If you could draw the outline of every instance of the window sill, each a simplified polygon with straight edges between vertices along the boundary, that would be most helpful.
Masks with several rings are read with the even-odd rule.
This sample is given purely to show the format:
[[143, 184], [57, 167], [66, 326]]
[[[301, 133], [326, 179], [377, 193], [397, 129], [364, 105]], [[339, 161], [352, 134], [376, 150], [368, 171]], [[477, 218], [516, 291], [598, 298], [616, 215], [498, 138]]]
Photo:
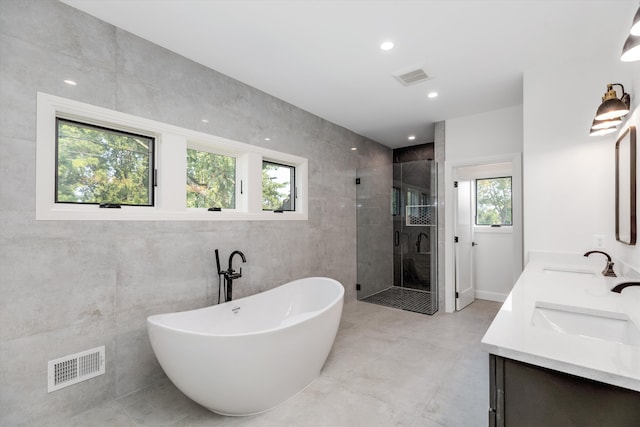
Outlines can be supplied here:
[[248, 212], [226, 211], [210, 212], [205, 210], [173, 211], [161, 210], [157, 208], [123, 207], [119, 209], [105, 209], [83, 207], [56, 207], [43, 211], [37, 212], [36, 220], [66, 220], [111, 221], [284, 221], [295, 221], [308, 220], [308, 215], [300, 212], [289, 212], [275, 213], [270, 211], [262, 212]]
[[503, 226], [499, 227], [483, 226], [473, 226], [474, 233], [479, 234], [477, 233], [484, 234], [513, 234], [513, 226]]

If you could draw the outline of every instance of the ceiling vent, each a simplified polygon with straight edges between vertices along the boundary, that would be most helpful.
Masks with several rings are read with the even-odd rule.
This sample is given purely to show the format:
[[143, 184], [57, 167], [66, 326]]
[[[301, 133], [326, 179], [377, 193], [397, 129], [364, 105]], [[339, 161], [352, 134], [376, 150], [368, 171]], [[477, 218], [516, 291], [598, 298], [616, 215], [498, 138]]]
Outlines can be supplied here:
[[393, 75], [399, 82], [405, 86], [412, 85], [426, 80], [430, 78], [422, 68], [413, 68], [408, 71], [406, 70], [399, 72], [393, 73]]

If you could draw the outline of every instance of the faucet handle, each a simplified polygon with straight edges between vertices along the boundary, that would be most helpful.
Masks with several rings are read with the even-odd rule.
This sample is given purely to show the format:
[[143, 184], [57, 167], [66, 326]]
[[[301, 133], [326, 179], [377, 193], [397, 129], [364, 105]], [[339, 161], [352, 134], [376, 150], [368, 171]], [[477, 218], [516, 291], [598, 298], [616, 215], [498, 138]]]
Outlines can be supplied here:
[[613, 271], [614, 262], [608, 261], [605, 268], [602, 272], [602, 274], [606, 277], [617, 277], [617, 276], [614, 270]]

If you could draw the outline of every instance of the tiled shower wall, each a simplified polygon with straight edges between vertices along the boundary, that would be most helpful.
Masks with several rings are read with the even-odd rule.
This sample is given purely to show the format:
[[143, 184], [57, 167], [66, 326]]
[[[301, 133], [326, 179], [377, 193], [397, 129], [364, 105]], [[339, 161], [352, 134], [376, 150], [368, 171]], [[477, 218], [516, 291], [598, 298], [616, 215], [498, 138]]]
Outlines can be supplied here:
[[[0, 0], [0, 425], [35, 425], [79, 412], [98, 404], [146, 386], [162, 374], [147, 339], [145, 319], [150, 314], [196, 308], [212, 304], [218, 298], [213, 249], [220, 248], [224, 260], [233, 249], [243, 250], [248, 261], [233, 289], [236, 297], [251, 295], [299, 277], [318, 275], [334, 277], [345, 285], [347, 299], [355, 299], [356, 257], [355, 168], [391, 163], [391, 150], [268, 95], [53, 0]], [[35, 118], [37, 90], [63, 97], [309, 158], [309, 221], [284, 222], [181, 222], [35, 221]], [[106, 344], [106, 375], [48, 394], [46, 378], [47, 360]], [[78, 81], [75, 87], [64, 85], [64, 78]]]

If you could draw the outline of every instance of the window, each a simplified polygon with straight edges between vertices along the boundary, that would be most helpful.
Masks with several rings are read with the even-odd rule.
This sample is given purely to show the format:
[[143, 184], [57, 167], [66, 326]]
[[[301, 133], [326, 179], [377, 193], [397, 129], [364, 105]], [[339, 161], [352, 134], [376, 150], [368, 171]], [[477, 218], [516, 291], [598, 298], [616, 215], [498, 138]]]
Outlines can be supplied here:
[[512, 177], [501, 177], [480, 179], [476, 179], [476, 225], [501, 226], [512, 226]]
[[188, 208], [213, 208], [236, 209], [236, 159], [233, 157], [189, 148], [187, 151], [186, 186], [187, 199], [186, 204]]
[[295, 167], [263, 160], [262, 165], [262, 209], [272, 211], [295, 211]]
[[[308, 220], [308, 160], [297, 156], [204, 133], [44, 93], [37, 93], [36, 152], [36, 220], [215, 221]], [[114, 206], [120, 209], [100, 209]]]
[[56, 154], [55, 203], [104, 204], [143, 206], [154, 206], [153, 178], [154, 138], [69, 120], [58, 118], [56, 133]]

